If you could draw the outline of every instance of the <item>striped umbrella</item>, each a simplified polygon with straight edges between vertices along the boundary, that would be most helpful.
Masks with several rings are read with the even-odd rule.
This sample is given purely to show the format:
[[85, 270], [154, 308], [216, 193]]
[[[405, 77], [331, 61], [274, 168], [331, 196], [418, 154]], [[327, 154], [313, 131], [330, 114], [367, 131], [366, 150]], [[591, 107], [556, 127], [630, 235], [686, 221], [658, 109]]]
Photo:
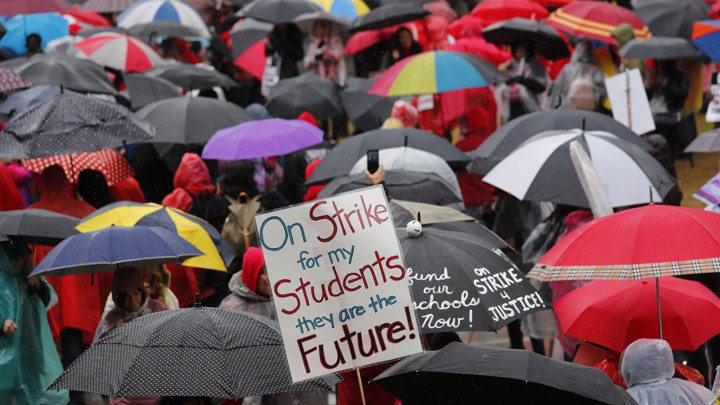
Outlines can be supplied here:
[[435, 94], [455, 90], [488, 86], [490, 84], [504, 81], [505, 77], [489, 63], [472, 55], [460, 52], [444, 51], [433, 51], [419, 54], [399, 61], [379, 77], [377, 81], [370, 89], [370, 93], [388, 96], [398, 96], [424, 94]]
[[123, 12], [118, 17], [118, 26], [122, 28], [129, 28], [135, 25], [155, 21], [169, 21], [181, 24], [196, 29], [203, 37], [210, 38], [211, 35], [201, 16], [197, 12], [194, 8], [179, 0], [143, 0], [134, 4]]
[[12, 70], [5, 67], [0, 66], [0, 93], [4, 94], [10, 92], [21, 89], [29, 88], [32, 84]]
[[628, 23], [633, 27], [636, 38], [645, 39], [652, 37], [650, 30], [636, 14], [622, 7], [603, 2], [591, 1], [576, 1], [568, 5], [560, 8], [551, 14], [546, 21], [547, 24], [574, 36], [595, 40], [611, 45], [615, 42], [611, 32], [622, 23]]
[[720, 49], [717, 45], [720, 40], [720, 20], [706, 20], [693, 23], [692, 41], [702, 53], [706, 55], [715, 62], [720, 62]]
[[353, 20], [360, 16], [367, 14], [370, 10], [368, 6], [361, 0], [310, 0], [310, 1], [319, 5], [328, 13], [338, 16]]
[[79, 174], [84, 170], [89, 169], [101, 172], [107, 181], [108, 185], [111, 186], [121, 181], [134, 175], [133, 170], [125, 159], [114, 149], [108, 149], [103, 151], [64, 155], [34, 159], [26, 159], [22, 160], [22, 165], [29, 170], [40, 174], [44, 169], [53, 165], [58, 165], [62, 167], [70, 181], [74, 184], [78, 184]]
[[162, 59], [155, 51], [140, 40], [136, 38], [126, 35], [114, 33], [99, 33], [73, 45], [91, 59], [105, 66], [122, 71], [134, 72], [143, 72], [161, 63]]

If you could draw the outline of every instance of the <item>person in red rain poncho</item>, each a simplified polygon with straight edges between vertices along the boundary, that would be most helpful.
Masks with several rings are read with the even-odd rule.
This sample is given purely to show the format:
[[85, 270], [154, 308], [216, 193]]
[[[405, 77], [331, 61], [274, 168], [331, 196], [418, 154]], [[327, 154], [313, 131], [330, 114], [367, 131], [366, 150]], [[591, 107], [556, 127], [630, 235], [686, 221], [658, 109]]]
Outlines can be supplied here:
[[[63, 367], [67, 368], [82, 352], [82, 344], [91, 342], [102, 313], [102, 305], [107, 297], [101, 297], [99, 280], [93, 281], [90, 274], [83, 274], [58, 277], [48, 276], [46, 278], [58, 295], [58, 304], [49, 309], [48, 316], [54, 339], [60, 337]], [[64, 171], [59, 165], [53, 165], [43, 170], [39, 179], [40, 201], [27, 207], [33, 209], [42, 209], [79, 218], [85, 217], [96, 209], [84, 201], [73, 198], [72, 189]], [[47, 246], [34, 246], [34, 261], [36, 265], [47, 255], [51, 248]], [[71, 401], [79, 401], [79, 393], [71, 391]]]
[[[190, 213], [192, 205], [196, 200], [203, 201], [209, 201], [215, 193], [215, 189], [211, 182], [208, 168], [199, 156], [194, 153], [186, 153], [183, 157], [173, 179], [175, 189], [162, 200], [162, 205], [178, 209]], [[173, 285], [181, 308], [192, 306], [195, 302], [195, 295], [201, 291], [198, 283], [196, 269], [176, 264], [167, 264], [167, 268], [172, 275]], [[207, 290], [200, 295], [203, 300], [212, 295], [214, 291]]]
[[0, 162], [0, 189], [3, 193], [0, 193], [0, 211], [17, 210], [25, 208], [25, 204], [21, 195], [12, 177], [2, 162]]

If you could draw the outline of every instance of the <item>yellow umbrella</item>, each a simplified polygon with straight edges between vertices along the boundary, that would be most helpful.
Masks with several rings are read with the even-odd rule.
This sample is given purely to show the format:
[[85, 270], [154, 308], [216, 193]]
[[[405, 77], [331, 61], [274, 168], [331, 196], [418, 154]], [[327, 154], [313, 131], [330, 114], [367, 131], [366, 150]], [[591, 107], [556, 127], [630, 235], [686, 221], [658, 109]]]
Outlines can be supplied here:
[[162, 227], [176, 233], [182, 238], [190, 243], [204, 254], [187, 260], [182, 264], [187, 266], [219, 271], [227, 271], [226, 264], [232, 260], [233, 256], [232, 250], [219, 233], [208, 223], [199, 218], [173, 208], [166, 207], [152, 203], [144, 204], [129, 202], [118, 202], [109, 205], [84, 218], [76, 228], [80, 232], [89, 232], [112, 226], [133, 226], [137, 225]]

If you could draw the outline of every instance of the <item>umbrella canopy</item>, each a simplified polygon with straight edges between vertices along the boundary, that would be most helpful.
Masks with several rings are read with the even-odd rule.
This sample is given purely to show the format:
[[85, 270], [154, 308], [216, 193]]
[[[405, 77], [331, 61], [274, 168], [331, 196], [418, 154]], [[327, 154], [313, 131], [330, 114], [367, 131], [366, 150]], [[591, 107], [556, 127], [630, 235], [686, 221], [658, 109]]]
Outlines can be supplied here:
[[32, 84], [12, 70], [4, 67], [0, 66], [0, 94], [6, 94], [17, 90], [29, 88]]
[[532, 0], [484, 0], [472, 9], [471, 15], [475, 17], [480, 18], [489, 23], [508, 20], [515, 18], [521, 18], [537, 20], [544, 19], [550, 14], [540, 3]]
[[323, 131], [313, 125], [301, 120], [267, 119], [247, 122], [216, 132], [203, 149], [202, 158], [207, 159], [215, 159], [229, 161], [283, 155], [311, 146], [319, 144], [323, 141]]
[[452, 343], [439, 351], [423, 353], [407, 357], [389, 368], [373, 380], [405, 404], [440, 403], [467, 404], [477, 403], [479, 397], [483, 404], [496, 405], [511, 403], [572, 405], [579, 404], [635, 404], [631, 397], [613, 383], [601, 370], [568, 362], [557, 360], [525, 350], [500, 349], [456, 343]]
[[[339, 380], [335, 375], [305, 381], [293, 384], [287, 362], [278, 323], [267, 318], [246, 312], [237, 312], [216, 308], [206, 308], [199, 305], [192, 308], [158, 312], [140, 317], [110, 332], [87, 350], [51, 385], [50, 389], [69, 389], [119, 397], [145, 396], [152, 395], [227, 398], [236, 398], [295, 391], [332, 390]], [[99, 382], [97, 375], [105, 376]]]
[[78, 184], [79, 176], [82, 171], [88, 169], [97, 171], [103, 174], [109, 186], [111, 186], [134, 175], [132, 168], [123, 156], [113, 148], [101, 151], [57, 156], [35, 159], [26, 159], [22, 160], [22, 165], [29, 170], [40, 174], [44, 169], [53, 165], [58, 165], [62, 167], [69, 181], [73, 184]]
[[311, 0], [312, 2], [317, 4], [322, 7], [324, 11], [333, 15], [345, 18], [351, 20], [355, 19], [370, 12], [370, 8], [361, 0]]
[[309, 72], [297, 77], [281, 80], [271, 88], [266, 104], [269, 113], [276, 117], [290, 119], [294, 119], [304, 112], [308, 112], [318, 119], [328, 119], [342, 114], [342, 106], [339, 96], [339, 88], [335, 82], [323, 79], [311, 72]]
[[[713, 130], [701, 134], [697, 137], [685, 148], [684, 152], [689, 153], [705, 153], [720, 152], [720, 130]], [[2, 112], [2, 106], [0, 106], [0, 112]]]
[[83, 52], [86, 56], [104, 66], [125, 72], [143, 72], [157, 65], [163, 63], [161, 57], [151, 48], [140, 40], [125, 34], [107, 33], [98, 33], [80, 42], [73, 44], [76, 48]]
[[211, 38], [211, 35], [202, 18], [193, 7], [180, 0], [144, 0], [135, 3], [124, 11], [118, 15], [117, 19], [119, 27], [128, 29], [136, 25], [147, 23], [154, 21], [168, 21], [178, 23], [193, 28], [202, 36], [206, 38]]
[[632, 0], [632, 6], [634, 11], [650, 29], [655, 36], [674, 37], [682, 38], [687, 40], [691, 39], [694, 22], [709, 19], [710, 15], [713, 11], [709, 4], [700, 0]]
[[[610, 202], [614, 208], [648, 203], [649, 198], [660, 202], [676, 184], [674, 178], [651, 155], [637, 147], [608, 133], [602, 132], [587, 132], [576, 130], [549, 131], [536, 135], [523, 144], [497, 165], [482, 180], [507, 192], [521, 200], [532, 201], [547, 201], [579, 207], [590, 207], [588, 201], [571, 159], [569, 148], [571, 142], [576, 141], [580, 143], [591, 158], [599, 176], [607, 186]], [[653, 196], [648, 196], [648, 186]]]
[[61, 90], [59, 86], [39, 85], [26, 90], [14, 92], [7, 97], [7, 99], [0, 104], [0, 114], [11, 116], [15, 113], [21, 111], [50, 97], [60, 94]]
[[720, 299], [710, 290], [699, 282], [667, 277], [659, 279], [660, 292], [658, 296], [655, 282], [645, 280], [631, 281], [594, 281], [565, 295], [553, 305], [565, 335], [591, 342], [621, 352], [631, 343], [642, 338], [658, 338], [657, 300], [659, 295], [662, 311], [663, 337], [674, 350], [686, 350], [693, 351], [720, 332], [720, 323], [713, 321], [720, 316]]
[[84, 219], [77, 228], [81, 232], [89, 232], [114, 226], [142, 226], [161, 227], [176, 234], [200, 250], [204, 255], [187, 260], [182, 264], [192, 267], [221, 271], [226, 271], [226, 266], [230, 264], [234, 256], [230, 247], [217, 230], [201, 219], [178, 210], [155, 204], [145, 204], [126, 202], [117, 202], [108, 205], [96, 211]]
[[246, 17], [275, 24], [289, 23], [302, 14], [317, 12], [323, 10], [320, 6], [305, 0], [266, 0], [254, 2], [243, 10]]
[[589, 280], [596, 279], [633, 280], [654, 277], [720, 272], [720, 214], [692, 208], [651, 204], [640, 208], [630, 209], [597, 219], [580, 227], [562, 239], [540, 259], [528, 276], [542, 281], [567, 280]]
[[423, 94], [432, 94], [468, 88], [484, 87], [494, 83], [504, 82], [507, 78], [488, 62], [466, 53], [449, 51], [430, 51], [405, 58], [396, 63], [382, 74], [371, 88], [370, 93], [388, 96], [397, 96]]
[[[454, 208], [423, 203], [393, 199], [390, 202], [390, 210], [393, 217], [393, 222], [396, 226], [403, 227], [413, 220], [421, 221], [424, 226], [435, 224], [455, 224], [459, 222], [471, 222], [476, 220], [474, 218], [461, 212]], [[447, 230], [459, 230], [456, 228], [440, 228]], [[462, 228], [461, 230], [466, 230], [466, 228]]]
[[83, 37], [72, 35], [68, 35], [63, 37], [52, 40], [45, 46], [43, 50], [45, 54], [56, 56], [61, 56], [68, 55], [85, 59], [88, 58], [73, 46], [75, 44], [84, 40]]
[[492, 64], [494, 67], [513, 59], [512, 54], [503, 50], [499, 47], [486, 41], [486, 40], [481, 37], [469, 37], [465, 38], [460, 38], [445, 48], [445, 50], [461, 52], [473, 55]]
[[202, 34], [196, 29], [190, 26], [183, 25], [177, 22], [162, 20], [158, 20], [132, 26], [127, 31], [128, 34], [132, 36], [140, 39], [150, 46], [156, 38], [165, 37], [181, 38], [198, 37]]
[[620, 55], [624, 58], [647, 59], [661, 60], [666, 59], [700, 59], [701, 56], [697, 49], [687, 40], [682, 38], [662, 37], [652, 37], [654, 38], [640, 40], [634, 39], [627, 42], [619, 51]]
[[202, 144], [207, 142], [214, 133], [221, 129], [228, 128], [252, 120], [251, 116], [240, 107], [227, 101], [203, 97], [179, 97], [162, 100], [148, 105], [137, 111], [138, 116], [147, 120], [157, 126], [157, 132], [152, 140], [153, 143], [188, 144]]
[[717, 46], [718, 41], [720, 41], [720, 20], [708, 20], [697, 22], [693, 23], [692, 41], [702, 53], [706, 55], [715, 62], [720, 62], [720, 47]]
[[31, 14], [40, 13], [50, 13], [55, 12], [68, 11], [71, 9], [71, 5], [65, 0], [45, 0], [41, 1], [33, 0], [8, 0], [3, 2], [3, 15], [10, 15]]
[[616, 42], [611, 32], [621, 23], [627, 23], [632, 26], [636, 39], [646, 39], [652, 36], [649, 29], [637, 15], [625, 8], [610, 3], [584, 0], [578, 0], [558, 9], [548, 17], [547, 24], [574, 36], [602, 42], [610, 45]]
[[[370, 94], [368, 92], [376, 80], [374, 79], [348, 78], [345, 86], [339, 95], [344, 109], [359, 132], [364, 132], [380, 128], [385, 120], [390, 117], [393, 104], [396, 99]], [[2, 106], [0, 106], [0, 111], [2, 111]]]
[[[462, 203], [462, 199], [456, 195], [455, 190], [436, 174], [432, 173], [423, 173], [404, 170], [386, 171], [385, 184], [388, 194], [400, 199], [438, 205], [447, 205], [457, 203]], [[372, 184], [364, 173], [360, 173], [335, 178], [320, 191], [317, 198], [327, 198], [331, 196], [371, 186]]]
[[368, 13], [357, 18], [350, 27], [350, 31], [360, 31], [384, 28], [421, 19], [430, 14], [430, 12], [424, 9], [419, 5], [412, 2], [399, 2], [397, 3], [385, 4], [372, 10]]
[[652, 147], [630, 129], [607, 115], [589, 111], [570, 109], [553, 109], [524, 115], [513, 120], [500, 127], [479, 147], [468, 155], [474, 160], [467, 170], [479, 174], [485, 175], [498, 163], [523, 143], [533, 136], [541, 132], [552, 130], [567, 130], [577, 128], [583, 128], [589, 131], [602, 131], [610, 133], [647, 151], [651, 151]]
[[[0, 40], [0, 46], [9, 49], [17, 55], [21, 55], [27, 52], [25, 45], [27, 36], [34, 33], [40, 35], [42, 49], [52, 40], [63, 37], [69, 34], [68, 21], [56, 14], [46, 13], [44, 14], [34, 14], [18, 15], [3, 23], [7, 31]], [[3, 3], [3, 14], [9, 13]], [[34, 0], [32, 3], [43, 3]], [[25, 3], [30, 3], [30, 1], [25, 1]]]
[[158, 101], [182, 96], [182, 88], [160, 77], [150, 77], [143, 74], [134, 74], [130, 73], [124, 75], [124, 79], [126, 87], [131, 103], [133, 110], [137, 110], [147, 105]]
[[431, 13], [432, 15], [441, 17], [447, 20], [448, 22], [456, 20], [458, 18], [458, 14], [453, 9], [447, 1], [443, 0], [438, 0], [423, 4], [422, 7]]
[[468, 162], [469, 158], [462, 152], [451, 144], [434, 134], [420, 130], [407, 128], [390, 130], [382, 129], [354, 136], [339, 144], [331, 150], [306, 182], [306, 186], [324, 183], [338, 176], [349, 174], [356, 161], [366, 154], [369, 149], [386, 149], [395, 147], [406, 146], [436, 154], [451, 165], [461, 165]]
[[408, 225], [408, 229], [399, 231], [398, 235], [404, 255], [413, 295], [414, 306], [418, 313], [418, 322], [423, 333], [478, 330], [483, 331], [496, 331], [516, 319], [520, 319], [523, 315], [549, 307], [515, 264], [498, 249], [487, 246], [483, 239], [472, 234], [421, 227], [419, 233], [417, 226]]
[[[100, 26], [102, 27], [90, 27], [84, 28], [76, 33], [75, 36], [86, 38], [99, 33], [105, 33], [109, 32], [116, 33], [126, 34], [127, 30], [123, 28], [115, 27], [106, 27]], [[131, 1], [137, 1], [133, 0]]]
[[197, 248], [175, 234], [165, 229], [154, 227], [125, 227], [116, 226], [96, 231], [74, 235], [66, 239], [51, 250], [30, 275], [53, 275], [57, 276], [103, 272], [112, 272], [119, 268], [151, 266], [168, 263], [178, 263], [203, 254]]
[[77, 234], [75, 227], [80, 222], [77, 218], [41, 209], [24, 209], [18, 210], [0, 212], [0, 233], [6, 235], [11, 236], [20, 237], [30, 244], [49, 245], [54, 245], [71, 236]]
[[30, 58], [20, 58], [2, 62], [3, 65], [12, 69], [34, 85], [47, 85], [64, 86], [64, 88], [80, 92], [108, 94], [114, 94], [115, 90], [110, 83], [101, 66], [94, 62], [69, 56], [36, 55]]
[[120, 105], [91, 97], [69, 92], [59, 94], [14, 115], [7, 123], [0, 141], [0, 156], [12, 159], [24, 159], [45, 157], [84, 152], [92, 152], [150, 139], [155, 130], [151, 125]]
[[243, 54], [253, 45], [259, 41], [266, 39], [273, 27], [271, 23], [255, 20], [251, 18], [247, 18], [234, 24], [230, 32], [230, 37], [232, 45], [232, 52], [233, 58], [237, 58]]
[[104, 13], [113, 13], [125, 10], [127, 9], [137, 2], [139, 0], [88, 0], [82, 5], [82, 9], [86, 10], [99, 12]]
[[183, 64], [163, 64], [155, 67], [146, 72], [146, 75], [153, 77], [159, 77], [167, 80], [187, 90], [198, 90], [207, 89], [215, 87], [236, 87], [239, 85], [228, 76], [213, 69], [193, 65]]
[[571, 53], [570, 49], [566, 41], [556, 29], [546, 25], [539, 21], [521, 18], [514, 18], [509, 20], [500, 22], [493, 24], [482, 30], [483, 38], [487, 41], [499, 45], [511, 45], [520, 40], [527, 40], [532, 41], [538, 53], [547, 59], [554, 60], [570, 57]]

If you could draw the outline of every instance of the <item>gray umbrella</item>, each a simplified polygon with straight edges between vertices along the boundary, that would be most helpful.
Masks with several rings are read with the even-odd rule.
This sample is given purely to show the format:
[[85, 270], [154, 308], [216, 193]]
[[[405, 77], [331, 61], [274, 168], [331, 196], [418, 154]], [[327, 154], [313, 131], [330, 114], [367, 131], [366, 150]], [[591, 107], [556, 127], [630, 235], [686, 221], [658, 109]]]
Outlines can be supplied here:
[[308, 112], [320, 120], [331, 118], [339, 115], [343, 112], [339, 94], [339, 88], [335, 82], [323, 79], [311, 72], [309, 72], [297, 77], [280, 80], [276, 85], [272, 87], [266, 102], [266, 107], [272, 116], [288, 119], [294, 119], [304, 112]]
[[386, 119], [390, 117], [393, 104], [396, 98], [391, 98], [375, 95], [368, 92], [377, 79], [348, 78], [347, 82], [340, 95], [341, 101], [348, 116], [353, 123], [357, 128], [359, 132], [364, 132], [380, 128]]
[[694, 45], [687, 40], [682, 38], [664, 37], [651, 37], [653, 38], [640, 40], [634, 39], [627, 42], [619, 51], [620, 55], [624, 58], [664, 60], [662, 59], [700, 59], [701, 55]]
[[0, 139], [0, 157], [8, 159], [28, 159], [84, 152], [92, 152], [147, 140], [152, 138], [155, 128], [121, 105], [71, 92], [63, 92], [16, 114], [8, 121]]
[[187, 90], [198, 90], [207, 89], [215, 87], [238, 87], [237, 83], [225, 74], [209, 69], [187, 64], [167, 64], [163, 65], [159, 65], [145, 72], [145, 75], [152, 77], [159, 77], [167, 80]]
[[126, 32], [130, 35], [140, 39], [147, 44], [151, 44], [154, 39], [158, 37], [172, 37], [177, 38], [196, 37], [202, 35], [192, 27], [169, 21], [158, 20], [147, 23], [135, 25], [129, 28]]
[[2, 62], [3, 66], [7, 66], [35, 85], [52, 85], [63, 86], [68, 89], [86, 93], [114, 94], [115, 90], [108, 80], [102, 67], [92, 61], [68, 56], [36, 55], [30, 58], [19, 58]]
[[242, 22], [234, 26], [230, 33], [230, 37], [232, 45], [232, 54], [234, 59], [246, 52], [250, 47], [259, 41], [265, 39], [272, 30], [274, 26], [270, 23], [255, 20], [251, 18], [247, 18]]
[[80, 220], [76, 218], [41, 209], [25, 209], [12, 211], [0, 212], [0, 233], [7, 235], [20, 237], [31, 244], [50, 245], [54, 245], [69, 237], [78, 233], [74, 228], [79, 224]]
[[249, 17], [257, 20], [264, 21], [274, 24], [279, 24], [292, 22], [297, 17], [304, 14], [322, 11], [321, 7], [313, 3], [303, 0], [265, 0], [261, 1], [255, 1], [242, 10], [245, 17]]
[[695, 139], [685, 148], [684, 152], [689, 153], [709, 153], [716, 152], [720, 151], [720, 129], [716, 129], [701, 134]]
[[632, 4], [633, 10], [650, 29], [654, 35], [666, 37], [678, 37], [690, 40], [692, 35], [694, 21], [709, 20], [712, 9], [707, 3], [701, 0], [632, 0]]
[[[447, 205], [462, 202], [462, 199], [457, 196], [451, 186], [447, 184], [444, 180], [434, 173], [424, 173], [400, 170], [400, 171], [386, 171], [386, 186], [389, 196], [400, 199], [438, 205]], [[367, 187], [372, 185], [364, 173], [335, 178], [318, 194], [318, 198], [326, 198], [330, 196]]]
[[416, 3], [405, 1], [395, 3], [384, 4], [357, 18], [350, 27], [350, 31], [358, 31], [379, 29], [393, 26], [399, 24], [413, 21], [421, 19], [430, 14], [430, 12], [424, 9]]
[[109, 33], [107, 32], [125, 34], [128, 32], [124, 28], [116, 27], [99, 26], [99, 27], [90, 26], [86, 28], [81, 29], [76, 35], [81, 37], [86, 38], [99, 33]]
[[178, 97], [182, 96], [181, 88], [174, 84], [160, 77], [152, 77], [136, 73], [126, 73], [124, 76], [126, 87], [131, 103], [133, 109], [137, 110], [145, 106], [154, 102], [170, 98]]
[[293, 384], [291, 378], [278, 323], [270, 319], [245, 312], [236, 312], [197, 305], [193, 308], [159, 312], [143, 316], [112, 331], [88, 348], [48, 389], [66, 389], [103, 394], [112, 397], [157, 396], [174, 396], [234, 398], [299, 391], [330, 391], [340, 380], [334, 375]]

